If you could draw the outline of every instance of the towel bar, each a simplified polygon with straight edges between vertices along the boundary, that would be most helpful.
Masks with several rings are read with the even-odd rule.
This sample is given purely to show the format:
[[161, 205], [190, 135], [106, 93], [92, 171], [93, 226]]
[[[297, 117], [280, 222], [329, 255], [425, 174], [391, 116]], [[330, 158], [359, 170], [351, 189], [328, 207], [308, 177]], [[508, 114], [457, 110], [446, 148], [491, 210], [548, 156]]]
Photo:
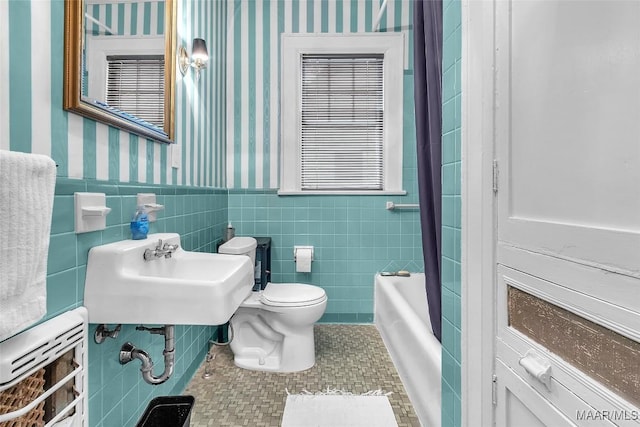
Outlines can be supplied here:
[[419, 204], [396, 204], [393, 202], [389, 201], [387, 202], [386, 203], [386, 208], [387, 210], [404, 209], [419, 209]]

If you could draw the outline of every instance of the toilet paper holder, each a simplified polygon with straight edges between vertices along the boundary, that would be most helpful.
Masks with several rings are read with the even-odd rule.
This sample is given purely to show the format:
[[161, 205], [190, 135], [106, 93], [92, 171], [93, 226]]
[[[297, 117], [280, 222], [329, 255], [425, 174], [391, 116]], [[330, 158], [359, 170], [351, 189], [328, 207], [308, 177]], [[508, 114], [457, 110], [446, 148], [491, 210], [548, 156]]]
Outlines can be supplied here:
[[314, 247], [312, 246], [294, 246], [294, 261], [297, 260], [297, 254], [298, 250], [310, 250], [311, 252], [311, 261], [315, 260], [314, 259]]

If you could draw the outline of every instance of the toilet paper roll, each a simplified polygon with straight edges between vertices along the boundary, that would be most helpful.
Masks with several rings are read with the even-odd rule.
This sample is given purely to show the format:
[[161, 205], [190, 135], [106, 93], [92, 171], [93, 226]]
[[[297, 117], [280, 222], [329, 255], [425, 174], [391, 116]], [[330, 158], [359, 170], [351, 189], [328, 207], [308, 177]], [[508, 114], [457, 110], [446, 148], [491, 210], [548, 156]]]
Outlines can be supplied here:
[[299, 248], [296, 252], [296, 272], [311, 272], [312, 253], [312, 249], [308, 248]]

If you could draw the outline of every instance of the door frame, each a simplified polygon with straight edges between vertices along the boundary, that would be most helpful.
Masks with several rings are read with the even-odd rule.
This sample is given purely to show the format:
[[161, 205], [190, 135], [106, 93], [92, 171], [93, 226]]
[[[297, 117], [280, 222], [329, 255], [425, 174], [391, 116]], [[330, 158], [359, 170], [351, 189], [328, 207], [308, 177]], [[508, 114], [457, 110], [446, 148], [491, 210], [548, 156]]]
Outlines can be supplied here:
[[461, 227], [461, 299], [462, 303], [461, 360], [461, 413], [463, 426], [492, 426], [495, 422], [493, 402], [493, 382], [496, 333], [495, 311], [496, 245], [497, 230], [496, 199], [494, 193], [494, 162], [495, 157], [494, 136], [494, 97], [495, 49], [494, 28], [495, 24], [494, 1], [461, 0], [462, 30], [461, 86], [462, 90], [461, 121]]

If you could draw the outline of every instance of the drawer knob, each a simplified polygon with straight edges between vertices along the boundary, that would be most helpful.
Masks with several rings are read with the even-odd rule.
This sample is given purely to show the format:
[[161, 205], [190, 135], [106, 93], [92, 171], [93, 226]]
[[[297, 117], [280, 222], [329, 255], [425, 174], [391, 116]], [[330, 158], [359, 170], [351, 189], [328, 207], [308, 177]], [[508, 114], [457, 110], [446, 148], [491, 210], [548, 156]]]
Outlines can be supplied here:
[[524, 357], [520, 358], [519, 363], [527, 372], [529, 374], [546, 386], [547, 390], [551, 390], [551, 363], [545, 358], [536, 353], [532, 348], [526, 352]]

